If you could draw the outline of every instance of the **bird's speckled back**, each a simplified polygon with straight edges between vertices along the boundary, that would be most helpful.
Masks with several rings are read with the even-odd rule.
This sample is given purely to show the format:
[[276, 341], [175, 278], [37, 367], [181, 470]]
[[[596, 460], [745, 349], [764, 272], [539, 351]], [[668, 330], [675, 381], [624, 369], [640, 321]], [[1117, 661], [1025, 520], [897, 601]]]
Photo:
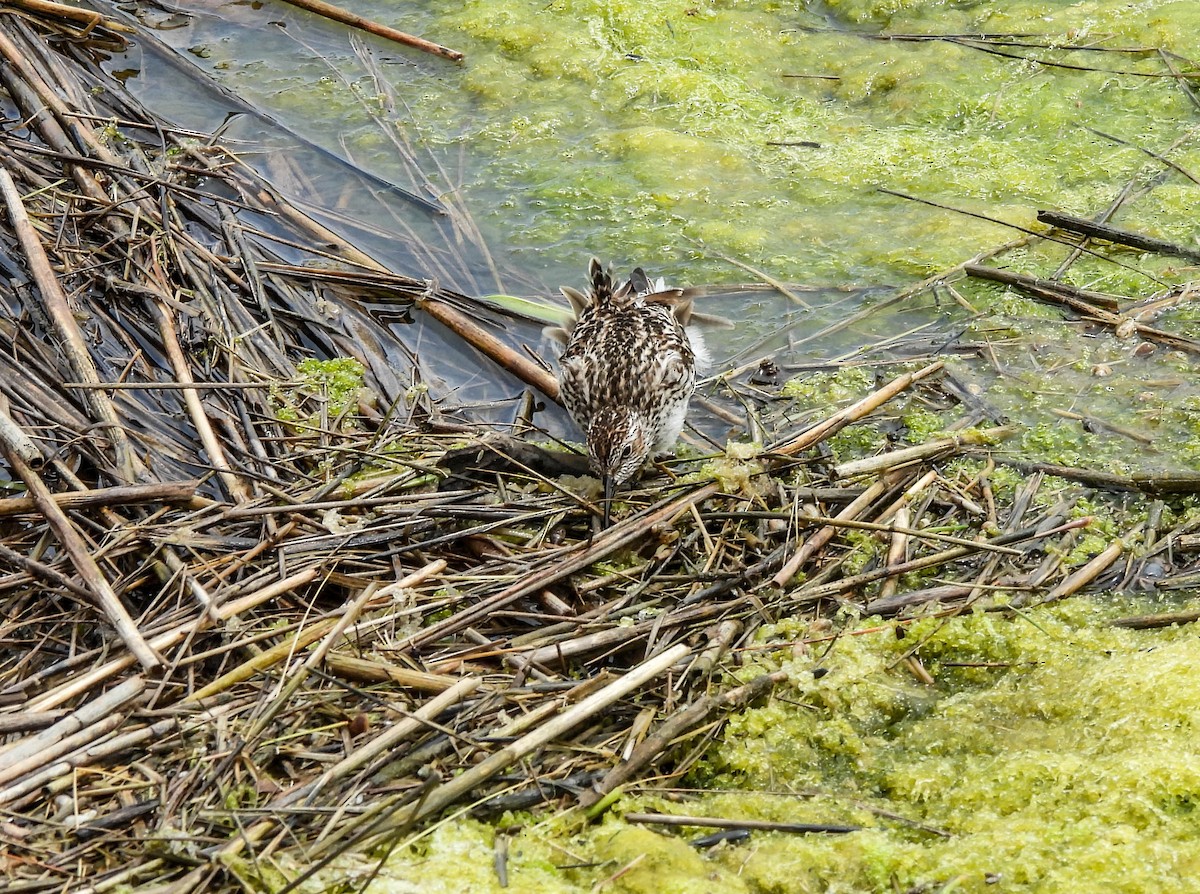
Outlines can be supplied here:
[[573, 418], [592, 440], [591, 424], [600, 409], [628, 410], [641, 422], [652, 450], [664, 450], [677, 439], [696, 379], [696, 357], [676, 310], [679, 290], [664, 290], [661, 299], [638, 292], [632, 281], [615, 288], [611, 277], [594, 258], [589, 267], [590, 290], [559, 363], [562, 400]]

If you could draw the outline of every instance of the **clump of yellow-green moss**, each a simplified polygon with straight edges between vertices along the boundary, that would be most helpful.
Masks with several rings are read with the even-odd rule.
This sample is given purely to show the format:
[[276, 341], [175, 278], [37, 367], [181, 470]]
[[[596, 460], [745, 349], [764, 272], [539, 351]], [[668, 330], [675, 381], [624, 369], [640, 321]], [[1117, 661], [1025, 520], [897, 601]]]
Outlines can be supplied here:
[[723, 492], [732, 494], [757, 495], [768, 483], [762, 477], [764, 467], [759, 458], [762, 448], [761, 444], [750, 442], [729, 442], [723, 454], [703, 463], [699, 472], [700, 477], [718, 480]]
[[[781, 866], [801, 872], [805, 882], [787, 890], [888, 890], [892, 879], [903, 888], [957, 884], [956, 890], [984, 892], [999, 880], [1005, 890], [1074, 892], [1180, 890], [1200, 867], [1193, 840], [1199, 728], [1190, 681], [1200, 669], [1200, 643], [1190, 631], [1133, 632], [1104, 627], [1105, 607], [1081, 601], [1012, 618], [983, 613], [950, 620], [932, 619], [912, 624], [900, 640], [892, 624], [867, 635], [842, 638], [814, 676], [815, 660], [784, 659], [793, 687], [779, 699], [732, 719], [702, 778], [705, 785], [777, 793], [738, 803], [738, 809], [775, 813], [795, 802], [779, 795], [810, 789], [820, 793], [835, 815], [849, 803], [873, 805], [948, 833], [949, 839], [865, 815], [870, 831], [846, 837], [772, 838], [746, 857], [742, 871], [752, 890], [783, 890]], [[926, 688], [898, 665], [898, 659], [912, 648], [938, 682]]]

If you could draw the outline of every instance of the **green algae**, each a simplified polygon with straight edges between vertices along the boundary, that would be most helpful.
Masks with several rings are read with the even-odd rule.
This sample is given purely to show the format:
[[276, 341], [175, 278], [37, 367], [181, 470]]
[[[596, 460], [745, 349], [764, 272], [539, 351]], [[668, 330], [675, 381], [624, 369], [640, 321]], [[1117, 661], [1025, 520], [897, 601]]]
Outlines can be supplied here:
[[[1085, 214], [1107, 202], [1127, 177], [1146, 162], [1139, 152], [1081, 130], [1083, 120], [1160, 146], [1170, 141], [1189, 112], [1186, 97], [1168, 80], [1040, 67], [947, 41], [888, 42], [849, 25], [866, 22], [901, 33], [958, 33], [1028, 30], [1034, 20], [1050, 44], [1070, 45], [1102, 27], [1110, 42], [1162, 47], [1188, 57], [1196, 48], [1191, 37], [1162, 23], [1197, 19], [1182, 3], [1145, 3], [1133, 14], [1102, 4], [1064, 8], [1039, 4], [853, 3], [827, 6], [844, 26], [813, 13], [731, 4], [543, 3], [475, 1], [446, 12], [437, 23], [467, 45], [471, 61], [464, 82], [491, 114], [470, 137], [475, 147], [496, 147], [485, 182], [533, 187], [529, 206], [509, 196], [504, 212], [525, 211], [534, 223], [517, 238], [583, 254], [615, 238], [640, 260], [673, 261], [685, 247], [673, 232], [756, 262], [771, 261], [775, 272], [794, 278], [929, 272], [942, 269], [1007, 236], [999, 227], [869, 195], [874, 186], [888, 186], [927, 195], [949, 195], [1025, 226], [1044, 203]], [[1102, 55], [1112, 69], [1157, 72], [1154, 53]], [[888, 229], [907, 250], [880, 256]], [[1050, 47], [1041, 55], [1070, 64], [1080, 55]], [[1172, 219], [1186, 232], [1189, 216], [1182, 205]], [[771, 146], [799, 140], [820, 143], [817, 147]], [[688, 269], [706, 268], [698, 256]], [[712, 275], [729, 275], [714, 263]]]
[[[304, 421], [308, 424], [316, 424], [323, 414], [330, 419], [343, 419], [356, 411], [364, 389], [365, 367], [357, 359], [343, 357], [324, 360], [305, 358], [296, 365], [297, 380], [272, 386], [270, 396], [277, 418], [288, 421]], [[349, 419], [344, 424], [354, 424]]]
[[[885, 890], [893, 875], [903, 887], [959, 881], [964, 890], [988, 891], [988, 877], [1001, 879], [1009, 891], [1189, 890], [1197, 865], [1194, 817], [1196, 704], [1189, 680], [1200, 664], [1200, 643], [1187, 631], [1136, 633], [1103, 627], [1109, 609], [1095, 603], [1081, 602], [1012, 619], [983, 614], [952, 620], [918, 622], [898, 641], [890, 626], [878, 633], [843, 639], [827, 661], [828, 674], [816, 679], [803, 662], [788, 662], [795, 697], [808, 711], [781, 710], [777, 703], [749, 711], [729, 723], [704, 784], [783, 792], [811, 788], [882, 807], [952, 834], [948, 840], [869, 820], [873, 833], [841, 839], [779, 839], [745, 861], [744, 879], [765, 873], [760, 890], [778, 890], [775, 863], [807, 867], [813, 884], [786, 890]], [[931, 693], [892, 667], [913, 641], [940, 685]], [[976, 669], [943, 667], [949, 663], [977, 663]]]

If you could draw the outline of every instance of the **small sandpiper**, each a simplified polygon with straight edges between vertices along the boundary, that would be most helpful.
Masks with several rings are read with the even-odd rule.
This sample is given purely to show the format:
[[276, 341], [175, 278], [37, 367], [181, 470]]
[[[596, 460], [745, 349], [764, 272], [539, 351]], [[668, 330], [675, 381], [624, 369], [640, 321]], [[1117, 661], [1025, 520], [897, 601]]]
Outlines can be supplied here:
[[698, 367], [704, 368], [708, 357], [698, 333], [685, 328], [693, 315], [693, 301], [683, 289], [667, 288], [661, 279], [651, 282], [641, 268], [635, 269], [629, 280], [615, 288], [612, 277], [594, 257], [588, 269], [589, 289], [587, 295], [567, 286], [560, 289], [570, 302], [576, 318], [573, 325], [546, 331], [566, 346], [560, 360], [559, 380], [563, 404], [586, 435], [590, 463], [604, 485], [604, 525], [609, 524], [611, 500], [616, 487], [631, 478], [650, 457], [673, 446], [684, 424], [688, 403], [695, 387]]

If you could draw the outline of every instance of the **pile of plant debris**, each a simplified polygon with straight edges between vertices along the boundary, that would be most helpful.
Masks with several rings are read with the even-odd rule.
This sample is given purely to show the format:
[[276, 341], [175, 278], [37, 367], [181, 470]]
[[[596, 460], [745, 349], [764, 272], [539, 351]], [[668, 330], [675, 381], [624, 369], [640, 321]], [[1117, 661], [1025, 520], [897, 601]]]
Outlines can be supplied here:
[[[120, 24], [35, 4], [0, 12], [3, 228], [0, 232], [0, 441], [9, 496], [0, 500], [0, 859], [11, 891], [54, 890], [86, 877], [89, 891], [166, 883], [172, 892], [238, 889], [318, 871], [344, 851], [391, 840], [456, 806], [481, 817], [552, 802], [598, 809], [625, 783], [686, 772], [730, 713], [766, 695], [784, 675], [751, 672], [757, 650], [798, 646], [755, 638], [764, 622], [812, 618], [811, 643], [835, 639], [826, 618], [847, 609], [878, 616], [997, 609], [1066, 597], [1087, 586], [1186, 585], [1200, 572], [1183, 551], [1190, 529], [1162, 530], [1164, 502], [1147, 500], [1130, 531], [1092, 522], [1103, 496], [1084, 484], [1043, 494], [1045, 468], [1018, 479], [988, 456], [1009, 430], [930, 355], [810, 378], [810, 398], [764, 359], [709, 382], [697, 413], [730, 430], [728, 448], [697, 440], [682, 459], [643, 475], [604, 531], [584, 460], [528, 430], [529, 408], [557, 396], [553, 377], [524, 354], [501, 313], [419, 279], [391, 273], [289, 202], [227, 150], [157, 119], [93, 64], [92, 51], [124, 41]], [[497, 363], [531, 388], [509, 435], [485, 428], [396, 363], [412, 351], [370, 307], [385, 298], [438, 321], [474, 363]], [[1194, 479], [1164, 476], [1090, 482], [1125, 492], [1193, 490]]]

